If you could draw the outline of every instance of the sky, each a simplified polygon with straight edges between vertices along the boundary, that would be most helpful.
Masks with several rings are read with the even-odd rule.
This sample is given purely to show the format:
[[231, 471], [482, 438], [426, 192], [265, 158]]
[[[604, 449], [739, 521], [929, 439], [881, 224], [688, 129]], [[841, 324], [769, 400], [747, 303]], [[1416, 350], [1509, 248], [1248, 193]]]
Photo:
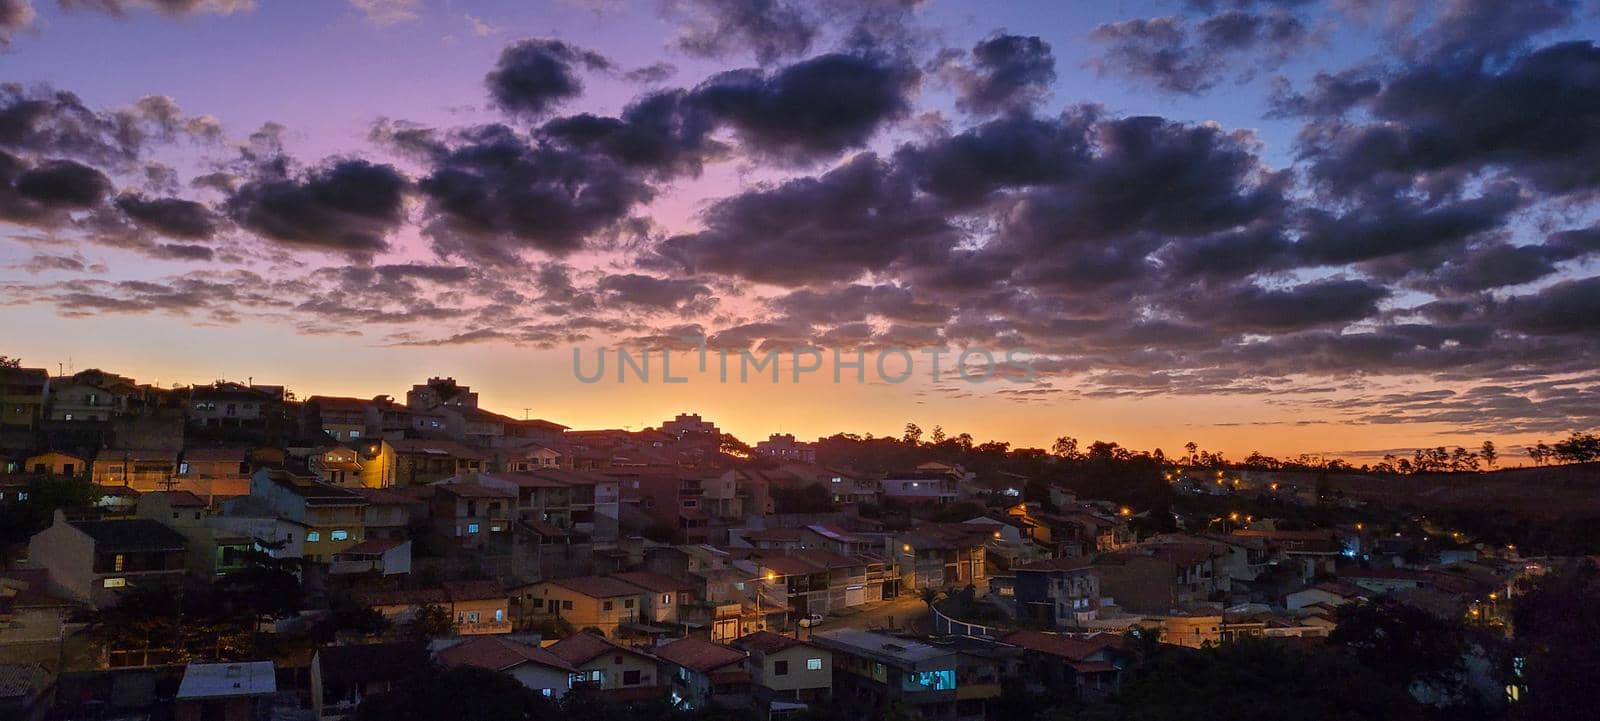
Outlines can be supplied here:
[[[1522, 444], [1600, 427], [1600, 217], [1600, 55], [1596, 8], [1574, 0], [1208, 0], [1085, 3], [930, 0], [550, 0], [0, 0], [0, 353], [55, 371], [99, 367], [165, 385], [227, 379], [286, 385], [298, 395], [393, 396], [435, 374], [473, 386], [487, 408], [584, 427], [650, 427], [680, 412], [699, 412], [749, 442], [779, 431], [807, 438], [844, 432], [898, 435], [905, 423], [1040, 448], [1062, 435], [1172, 451], [1189, 441], [1234, 456], [1311, 454], [1369, 461], [1387, 452], [1495, 440], [1510, 458]], [[651, 376], [617, 375], [617, 352], [650, 359]], [[601, 351], [612, 361], [599, 381], [584, 383]], [[834, 353], [863, 366], [834, 371]]]

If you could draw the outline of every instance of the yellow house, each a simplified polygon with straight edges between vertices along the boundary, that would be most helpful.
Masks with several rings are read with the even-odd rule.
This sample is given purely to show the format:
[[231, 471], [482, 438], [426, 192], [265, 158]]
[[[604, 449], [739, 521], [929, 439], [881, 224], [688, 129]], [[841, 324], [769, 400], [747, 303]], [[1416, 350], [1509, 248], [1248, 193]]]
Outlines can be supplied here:
[[564, 619], [577, 629], [594, 629], [609, 637], [615, 637], [620, 625], [639, 622], [645, 595], [647, 591], [627, 582], [603, 576], [588, 576], [579, 578], [551, 579], [533, 585], [527, 597], [533, 614]]
[[354, 594], [356, 601], [397, 623], [409, 621], [424, 606], [433, 605], [444, 609], [451, 615], [456, 635], [481, 635], [510, 633], [513, 627], [508, 614], [509, 596], [498, 583], [491, 581], [446, 582], [441, 589], [382, 590], [359, 591]]
[[252, 477], [250, 495], [264, 502], [281, 519], [300, 526], [303, 534], [303, 557], [309, 561], [325, 563], [331, 561], [332, 555], [365, 540], [364, 518], [367, 502], [364, 497], [350, 490], [329, 485], [308, 477], [298, 476], [278, 469], [262, 469]]
[[29, 457], [25, 460], [24, 469], [28, 472], [63, 477], [71, 477], [87, 475], [89, 471], [89, 463], [82, 458], [68, 454], [52, 451]]
[[577, 633], [552, 644], [546, 649], [577, 669], [571, 676], [572, 689], [586, 688], [598, 690], [611, 697], [637, 700], [665, 694], [665, 679], [661, 677], [660, 663], [653, 656], [616, 644], [592, 633]]

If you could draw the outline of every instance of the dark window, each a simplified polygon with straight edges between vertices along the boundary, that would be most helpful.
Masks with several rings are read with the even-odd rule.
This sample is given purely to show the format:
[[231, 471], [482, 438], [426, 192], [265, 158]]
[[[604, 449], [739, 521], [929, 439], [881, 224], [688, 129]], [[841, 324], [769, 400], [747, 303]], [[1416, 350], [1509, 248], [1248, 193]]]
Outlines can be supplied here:
[[603, 602], [603, 610], [608, 611], [613, 610], [614, 606], [614, 602], [609, 600]]
[[640, 683], [641, 679], [641, 672], [637, 670], [624, 671], [623, 680], [624, 685], [636, 685]]
[[573, 601], [569, 600], [562, 601], [562, 606], [563, 610], [573, 610]]
[[775, 676], [783, 676], [788, 674], [788, 661], [784, 660], [774, 661], [773, 672]]

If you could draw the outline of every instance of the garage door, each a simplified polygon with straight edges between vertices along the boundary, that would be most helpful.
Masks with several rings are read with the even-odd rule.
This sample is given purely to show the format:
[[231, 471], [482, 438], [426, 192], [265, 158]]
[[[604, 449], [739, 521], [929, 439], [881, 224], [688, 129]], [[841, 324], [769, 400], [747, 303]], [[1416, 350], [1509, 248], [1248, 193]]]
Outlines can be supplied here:
[[846, 606], [856, 606], [866, 602], [865, 586], [853, 585], [846, 588]]

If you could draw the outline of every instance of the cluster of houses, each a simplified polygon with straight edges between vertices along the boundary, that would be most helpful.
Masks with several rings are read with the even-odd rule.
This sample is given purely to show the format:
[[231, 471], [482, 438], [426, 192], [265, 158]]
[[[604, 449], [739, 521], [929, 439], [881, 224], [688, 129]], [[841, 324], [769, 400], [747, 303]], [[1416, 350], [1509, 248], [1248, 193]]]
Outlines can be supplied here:
[[[0, 503], [26, 503], [43, 478], [92, 483], [93, 504], [59, 509], [0, 575], [0, 668], [30, 693], [49, 687], [85, 611], [113, 608], [131, 591], [208, 584], [263, 557], [294, 561], [305, 590], [301, 613], [267, 625], [279, 633], [327, 622], [336, 603], [352, 603], [405, 628], [431, 610], [449, 618], [450, 632], [426, 642], [344, 632], [304, 660], [303, 709], [319, 720], [349, 717], [362, 699], [403, 682], [422, 660], [491, 669], [553, 698], [579, 690], [627, 699], [661, 697], [685, 708], [738, 707], [778, 719], [825, 700], [879, 710], [896, 703], [930, 719], [981, 719], [992, 715], [1003, 678], [1021, 678], [1047, 692], [1091, 696], [1115, 689], [1129, 661], [1122, 642], [1129, 629], [1159, 627], [1168, 642], [1197, 646], [1239, 635], [1324, 636], [1339, 604], [1385, 591], [1440, 605], [1469, 596], [1476, 605], [1506, 585], [1504, 570], [1470, 557], [1436, 568], [1410, 568], [1358, 527], [1298, 532], [1255, 521], [1136, 539], [1131, 509], [1054, 490], [1048, 504], [983, 486], [961, 467], [933, 463], [882, 474], [819, 465], [816, 446], [779, 434], [753, 447], [754, 462], [725, 454], [723, 432], [697, 415], [684, 414], [646, 430], [574, 430], [546, 420], [506, 417], [478, 407], [478, 394], [451, 378], [430, 378], [397, 399], [314, 396], [299, 401], [281, 387], [229, 382], [165, 389], [99, 370], [54, 377], [41, 370], [0, 368], [4, 426], [0, 426]], [[289, 694], [271, 663], [219, 659], [186, 667], [178, 715], [233, 719]], [[93, 653], [91, 668], [129, 670], [159, 668], [171, 649], [107, 647]], [[898, 600], [931, 620], [933, 635], [917, 636], [890, 623], [842, 620]], [[976, 622], [951, 603], [922, 603], [946, 596], [979, 600], [999, 617]], [[932, 512], [984, 494], [991, 501], [965, 519]], [[861, 508], [916, 510], [914, 523], [892, 523]], [[827, 499], [826, 509], [790, 507], [799, 492]], [[1381, 559], [1361, 570], [1349, 564], [1352, 555]]]

